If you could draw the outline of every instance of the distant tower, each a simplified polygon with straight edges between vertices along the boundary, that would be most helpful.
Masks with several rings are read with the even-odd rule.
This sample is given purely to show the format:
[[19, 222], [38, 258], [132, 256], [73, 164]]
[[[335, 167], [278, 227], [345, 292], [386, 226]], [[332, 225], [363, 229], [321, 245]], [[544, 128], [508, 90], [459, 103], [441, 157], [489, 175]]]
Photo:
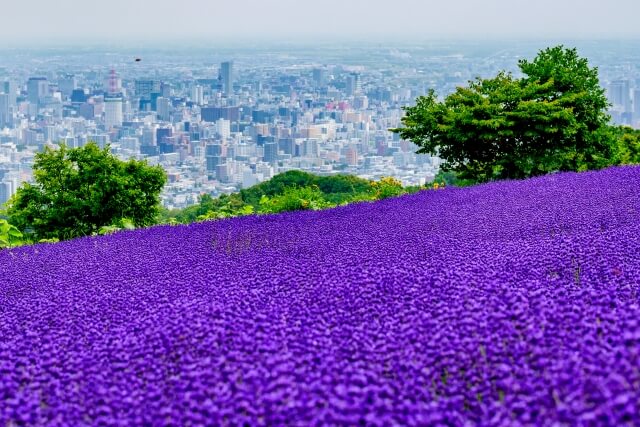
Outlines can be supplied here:
[[29, 79], [27, 84], [28, 98], [29, 102], [35, 105], [39, 103], [42, 98], [48, 95], [49, 85], [47, 79], [43, 77], [33, 77]]
[[122, 93], [118, 92], [118, 78], [114, 69], [112, 69], [110, 74], [109, 83], [109, 92], [104, 96], [105, 108], [105, 114], [104, 125], [107, 130], [111, 129], [114, 127], [121, 127], [123, 122], [123, 100]]
[[204, 102], [204, 91], [202, 86], [198, 85], [192, 87], [191, 94], [191, 99], [194, 103], [198, 105], [202, 105]]
[[313, 80], [316, 87], [321, 87], [326, 85], [327, 75], [327, 70], [323, 68], [316, 68], [314, 69], [313, 70]]
[[360, 74], [356, 73], [352, 73], [347, 77], [346, 88], [347, 96], [354, 96], [360, 94], [361, 90], [361, 81]]
[[0, 93], [0, 130], [6, 126], [9, 126], [11, 123], [10, 102], [10, 98], [9, 94]]
[[234, 77], [233, 66], [233, 61], [221, 62], [220, 77], [222, 81], [223, 92], [226, 96], [233, 94], [233, 81]]

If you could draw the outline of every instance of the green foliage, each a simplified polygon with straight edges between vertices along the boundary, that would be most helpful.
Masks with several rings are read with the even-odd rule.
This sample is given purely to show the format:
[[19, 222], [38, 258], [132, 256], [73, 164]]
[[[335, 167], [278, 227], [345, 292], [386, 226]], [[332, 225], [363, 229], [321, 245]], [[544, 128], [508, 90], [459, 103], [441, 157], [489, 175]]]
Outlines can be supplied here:
[[37, 242], [40, 243], [55, 243], [59, 242], [59, 239], [55, 238], [52, 238], [48, 239], [41, 239]]
[[415, 106], [406, 108], [406, 115], [403, 119], [403, 128], [392, 130], [421, 147], [419, 152], [437, 155], [446, 161], [442, 166], [443, 172], [455, 172], [457, 179], [478, 182], [508, 178], [523, 178], [560, 170], [583, 170], [603, 167], [611, 164], [616, 156], [616, 144], [608, 130], [607, 101], [598, 81], [597, 68], [589, 68], [587, 60], [579, 57], [576, 50], [559, 46], [541, 51], [533, 61], [521, 60], [518, 65], [525, 77], [518, 79], [503, 71], [491, 79], [478, 79], [470, 82], [468, 87], [460, 87], [442, 101], [438, 100], [434, 91], [425, 96], [419, 97]]
[[337, 204], [347, 200], [354, 194], [365, 193], [369, 188], [369, 181], [350, 175], [318, 176], [303, 171], [295, 170], [291, 170], [277, 175], [269, 180], [249, 188], [240, 191], [240, 198], [244, 203], [252, 205], [257, 208], [263, 195], [270, 197], [283, 194], [286, 188], [301, 188], [315, 186], [322, 192], [325, 199]]
[[618, 162], [621, 164], [640, 164], [640, 130], [620, 126], [615, 128], [614, 131], [615, 132], [618, 150]]
[[100, 228], [97, 232], [98, 235], [102, 235], [111, 234], [123, 230], [132, 230], [136, 228], [136, 227], [132, 219], [127, 218], [123, 218], [113, 222], [112, 224], [100, 227]]
[[301, 171], [290, 171], [277, 175], [269, 180], [234, 194], [214, 198], [207, 194], [200, 195], [199, 204], [180, 210], [161, 212], [162, 222], [167, 224], [188, 223], [199, 221], [215, 220], [246, 215], [276, 213], [288, 211], [324, 209], [356, 202], [369, 201], [420, 191], [425, 187], [417, 186], [403, 189], [401, 182], [393, 178], [384, 178], [378, 182], [374, 182], [348, 175], [318, 176]]
[[[349, 175], [317, 176], [303, 171], [293, 170], [276, 175], [271, 179], [231, 195], [223, 195], [218, 198], [214, 198], [207, 194], [200, 195], [199, 204], [180, 210], [161, 212], [161, 222], [166, 223], [188, 223], [199, 221], [224, 218], [265, 212], [266, 206], [260, 202], [265, 195], [269, 200], [283, 196], [286, 191], [293, 188], [314, 188], [320, 192], [328, 207], [372, 198], [369, 194], [371, 190], [370, 181]], [[317, 200], [313, 200], [313, 206], [319, 206]], [[280, 198], [276, 203], [285, 203]], [[289, 195], [289, 199], [297, 196]]]
[[24, 244], [23, 235], [15, 226], [11, 224], [5, 219], [0, 219], [0, 249], [9, 248], [17, 246]]
[[270, 198], [264, 194], [260, 201], [260, 213], [278, 213], [287, 211], [308, 210], [319, 210], [335, 206], [325, 200], [322, 193], [317, 186], [312, 186], [308, 187], [291, 187], [285, 188], [283, 194]]
[[375, 181], [370, 184], [372, 189], [374, 198], [377, 200], [386, 199], [386, 198], [398, 196], [407, 192], [402, 188], [402, 183], [398, 180], [392, 177], [384, 177], [379, 181]]
[[472, 185], [476, 183], [474, 180], [466, 179], [459, 178], [455, 172], [451, 171], [446, 171], [440, 170], [436, 175], [433, 181], [441, 184], [445, 184], [442, 186], [460, 187], [464, 187]]
[[229, 202], [215, 210], [210, 210], [204, 214], [202, 214], [197, 217], [197, 221], [203, 221], [217, 219], [221, 219], [254, 214], [255, 210], [252, 205], [243, 205], [240, 207], [235, 207]]
[[57, 149], [47, 148], [36, 156], [34, 167], [35, 184], [23, 184], [8, 204], [8, 215], [16, 227], [36, 240], [47, 239], [65, 239], [97, 233], [103, 227], [112, 225], [123, 218], [129, 218], [133, 226], [140, 227], [155, 224], [159, 211], [159, 194], [166, 181], [166, 176], [161, 167], [151, 167], [144, 162], [132, 160], [125, 162], [118, 159], [110, 153], [108, 147], [102, 150], [93, 142], [81, 148], [69, 149], [63, 144]]

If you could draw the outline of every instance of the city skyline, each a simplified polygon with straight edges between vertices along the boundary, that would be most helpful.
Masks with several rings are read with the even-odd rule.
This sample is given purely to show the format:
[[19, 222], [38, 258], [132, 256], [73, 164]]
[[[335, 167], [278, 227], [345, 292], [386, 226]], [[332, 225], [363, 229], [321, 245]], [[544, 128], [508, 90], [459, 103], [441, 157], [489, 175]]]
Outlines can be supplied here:
[[640, 11], [640, 3], [632, 0], [613, 0], [603, 7], [602, 3], [594, 0], [583, 1], [571, 0], [564, 1], [542, 0], [533, 3], [522, 0], [500, 0], [440, 2], [411, 0], [397, 0], [391, 3], [385, 0], [351, 1], [328, 0], [308, 4], [293, 0], [245, 0], [240, 6], [236, 3], [206, 3], [194, 0], [184, 0], [178, 4], [165, 0], [150, 2], [139, 0], [111, 0], [107, 2], [83, 2], [80, 8], [75, 0], [48, 1], [34, 0], [27, 3], [13, 1], [3, 6], [4, 23], [0, 28], [0, 46], [32, 44], [108, 42], [158, 42], [215, 39], [221, 41], [311, 41], [340, 39], [409, 40], [433, 38], [469, 38], [492, 39], [507, 37], [514, 38], [640, 38], [640, 28], [633, 22]]

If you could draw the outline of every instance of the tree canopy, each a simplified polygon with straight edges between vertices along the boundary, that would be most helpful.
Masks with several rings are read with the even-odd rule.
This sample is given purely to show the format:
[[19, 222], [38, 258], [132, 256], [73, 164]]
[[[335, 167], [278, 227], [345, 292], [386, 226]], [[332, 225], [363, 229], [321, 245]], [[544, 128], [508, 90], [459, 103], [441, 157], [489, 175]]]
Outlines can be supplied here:
[[518, 65], [524, 77], [519, 78], [502, 71], [495, 78], [471, 80], [468, 87], [460, 87], [441, 102], [434, 91], [418, 98], [416, 105], [405, 109], [406, 113], [402, 120], [404, 127], [392, 130], [420, 146], [419, 152], [436, 155], [444, 160], [442, 171], [454, 171], [461, 178], [482, 182], [494, 179], [519, 178], [544, 174], [552, 171], [581, 170], [599, 168], [611, 164], [616, 155], [616, 144], [612, 136], [606, 111], [608, 104], [604, 91], [599, 84], [597, 68], [590, 67], [587, 60], [579, 57], [576, 50], [558, 46], [540, 51], [532, 61], [521, 60]]
[[144, 161], [121, 161], [109, 152], [109, 148], [100, 149], [95, 143], [89, 143], [83, 147], [70, 149], [63, 144], [54, 149], [47, 147], [43, 152], [36, 154], [34, 166], [34, 184], [24, 183], [8, 204], [7, 210], [11, 223], [28, 236], [38, 239], [64, 239], [91, 234], [126, 217], [137, 226], [147, 226], [155, 223], [159, 210], [159, 195], [166, 181], [166, 174], [160, 166], [150, 166]]

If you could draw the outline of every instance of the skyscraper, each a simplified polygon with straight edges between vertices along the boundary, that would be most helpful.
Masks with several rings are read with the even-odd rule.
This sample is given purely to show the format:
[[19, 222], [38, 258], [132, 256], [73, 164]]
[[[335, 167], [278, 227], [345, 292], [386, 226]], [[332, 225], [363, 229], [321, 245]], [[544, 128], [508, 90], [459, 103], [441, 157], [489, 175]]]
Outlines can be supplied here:
[[171, 103], [170, 99], [163, 97], [158, 97], [156, 103], [157, 101], [157, 114], [159, 119], [163, 121], [169, 121], [170, 119]]
[[202, 105], [204, 102], [204, 92], [203, 87], [199, 85], [196, 85], [192, 87], [191, 94], [191, 99], [194, 103], [198, 105]]
[[216, 177], [217, 170], [217, 166], [223, 163], [222, 152], [222, 148], [221, 144], [217, 143], [210, 143], [205, 146], [206, 167], [208, 175], [212, 178]]
[[277, 162], [277, 155], [278, 143], [274, 141], [272, 142], [266, 142], [264, 145], [264, 154], [263, 158], [265, 162], [273, 164]]
[[110, 94], [104, 97], [105, 111], [105, 118], [104, 123], [106, 129], [110, 129], [114, 127], [121, 127], [123, 122], [123, 104], [122, 97], [118, 94]]
[[9, 95], [4, 93], [0, 93], [0, 129], [9, 126], [11, 123]]
[[359, 94], [361, 91], [361, 81], [359, 73], [352, 73], [348, 75], [346, 83], [346, 91], [348, 96], [353, 96]]
[[9, 105], [15, 108], [16, 104], [17, 90], [18, 88], [16, 82], [11, 80], [7, 80], [9, 81], [4, 81], [2, 85], [0, 85], [0, 92], [3, 92], [9, 96]]
[[223, 92], [225, 95], [229, 95], [233, 93], [233, 81], [234, 77], [233, 68], [233, 61], [228, 61], [223, 63], [222, 61], [220, 71], [220, 76], [222, 83]]
[[58, 80], [58, 86], [60, 91], [65, 99], [70, 98], [74, 90], [78, 88], [77, 82], [77, 78], [72, 74], [68, 74]]
[[631, 103], [630, 80], [615, 80], [610, 83], [609, 88], [609, 98], [610, 102], [616, 106], [621, 107], [624, 112], [631, 112]]
[[0, 181], [0, 207], [10, 199], [13, 194], [13, 190], [12, 183], [10, 182]]
[[316, 68], [314, 69], [313, 70], [313, 79], [316, 87], [320, 87], [325, 85], [327, 80], [327, 70], [323, 68]]
[[47, 79], [44, 77], [33, 77], [29, 79], [27, 84], [28, 100], [32, 105], [38, 105], [41, 99], [48, 95], [49, 89], [49, 85]]
[[105, 129], [109, 130], [115, 127], [121, 127], [123, 122], [123, 102], [122, 93], [118, 92], [118, 78], [114, 70], [112, 69], [109, 80], [109, 87], [108, 94], [106, 94], [104, 98], [105, 110], [105, 117], [104, 121]]

